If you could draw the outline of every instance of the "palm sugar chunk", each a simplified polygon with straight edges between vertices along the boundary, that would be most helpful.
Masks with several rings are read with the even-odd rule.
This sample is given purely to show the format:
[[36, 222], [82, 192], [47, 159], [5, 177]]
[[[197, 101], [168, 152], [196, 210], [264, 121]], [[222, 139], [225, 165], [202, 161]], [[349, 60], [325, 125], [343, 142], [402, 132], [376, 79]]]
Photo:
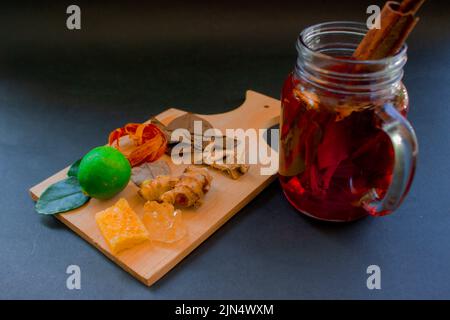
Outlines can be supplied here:
[[121, 198], [115, 205], [97, 213], [95, 217], [98, 226], [102, 234], [109, 246], [112, 252], [115, 254], [141, 243], [149, 239], [149, 233], [140, 219], [124, 198]]

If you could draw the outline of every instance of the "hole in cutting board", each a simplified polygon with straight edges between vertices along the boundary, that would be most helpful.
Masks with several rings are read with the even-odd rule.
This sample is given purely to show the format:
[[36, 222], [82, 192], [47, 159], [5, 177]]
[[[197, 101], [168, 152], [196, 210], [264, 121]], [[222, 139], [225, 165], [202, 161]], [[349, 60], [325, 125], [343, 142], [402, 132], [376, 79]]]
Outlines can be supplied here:
[[279, 125], [277, 124], [267, 129], [263, 136], [264, 139], [267, 143], [273, 150], [278, 151], [278, 143], [279, 143], [278, 139], [274, 139], [274, 141], [272, 141], [272, 135], [267, 133], [272, 131], [270, 130], [279, 130]]

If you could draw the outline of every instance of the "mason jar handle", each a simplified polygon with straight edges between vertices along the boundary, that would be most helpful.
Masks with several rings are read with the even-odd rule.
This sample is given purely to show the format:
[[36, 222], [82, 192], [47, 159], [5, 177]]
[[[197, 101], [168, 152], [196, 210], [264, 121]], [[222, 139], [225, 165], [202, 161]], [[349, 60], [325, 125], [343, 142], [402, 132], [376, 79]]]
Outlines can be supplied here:
[[[375, 113], [381, 121], [381, 128], [389, 137], [392, 143], [395, 158], [394, 163], [391, 183], [385, 195], [382, 199], [367, 201], [364, 205], [370, 214], [377, 216], [385, 215], [390, 213], [394, 210], [399, 207], [411, 184], [414, 173], [418, 151], [418, 144], [414, 130], [408, 120], [398, 112], [392, 104], [386, 104], [381, 108], [377, 108]], [[376, 195], [368, 198], [378, 199]]]

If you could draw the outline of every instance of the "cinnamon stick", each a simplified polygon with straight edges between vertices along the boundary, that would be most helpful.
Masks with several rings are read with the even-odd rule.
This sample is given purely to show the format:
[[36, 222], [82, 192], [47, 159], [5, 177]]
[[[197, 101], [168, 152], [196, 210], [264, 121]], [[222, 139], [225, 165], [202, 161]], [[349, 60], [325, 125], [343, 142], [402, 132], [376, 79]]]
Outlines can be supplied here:
[[404, 0], [400, 3], [393, 1], [388, 1], [383, 8], [381, 12], [381, 28], [369, 30], [352, 56], [357, 60], [373, 60], [385, 58], [396, 54], [401, 49], [409, 35], [419, 20], [415, 15], [425, 0]]
[[399, 7], [399, 11], [405, 13], [407, 13], [411, 12], [412, 14], [416, 14], [419, 9], [423, 4], [426, 1], [424, 0], [403, 0]]

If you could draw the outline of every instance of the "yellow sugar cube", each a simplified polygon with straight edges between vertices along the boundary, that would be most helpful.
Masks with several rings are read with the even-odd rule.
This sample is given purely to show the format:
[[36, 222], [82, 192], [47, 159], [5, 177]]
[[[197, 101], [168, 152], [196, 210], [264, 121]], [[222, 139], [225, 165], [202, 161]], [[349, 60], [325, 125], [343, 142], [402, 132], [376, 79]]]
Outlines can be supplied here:
[[121, 198], [115, 205], [97, 213], [95, 217], [98, 226], [103, 236], [114, 254], [132, 247], [150, 238], [148, 232], [138, 216], [129, 205], [126, 199]]

